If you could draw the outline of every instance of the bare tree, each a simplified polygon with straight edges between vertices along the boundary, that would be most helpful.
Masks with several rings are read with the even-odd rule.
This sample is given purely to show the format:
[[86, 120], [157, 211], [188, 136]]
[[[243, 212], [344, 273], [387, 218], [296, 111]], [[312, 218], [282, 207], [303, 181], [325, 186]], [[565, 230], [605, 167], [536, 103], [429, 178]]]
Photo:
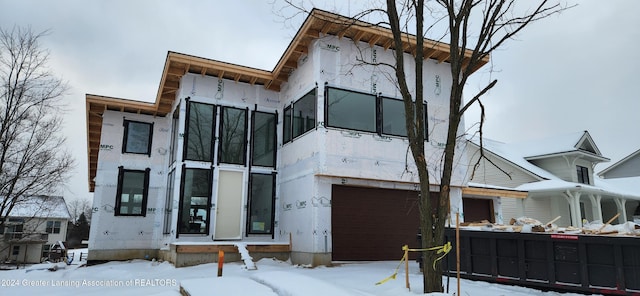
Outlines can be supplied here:
[[77, 223], [81, 215], [84, 214], [86, 219], [90, 221], [92, 212], [92, 200], [88, 198], [77, 198], [67, 202], [67, 206], [72, 219], [72, 223]]
[[61, 99], [67, 88], [66, 84], [54, 76], [47, 67], [48, 52], [40, 47], [39, 41], [47, 32], [35, 33], [29, 28], [14, 27], [10, 30], [0, 28], [0, 227], [4, 227], [5, 218], [10, 215], [12, 210], [17, 204], [28, 201], [30, 196], [49, 195], [59, 189], [66, 179], [73, 166], [73, 158], [64, 148], [65, 138], [61, 135], [63, 106]]
[[[464, 113], [474, 102], [480, 105], [482, 116], [480, 120], [480, 140], [482, 144], [482, 130], [484, 111], [480, 98], [496, 84], [497, 80], [491, 81], [464, 105], [463, 92], [468, 79], [473, 72], [480, 67], [493, 51], [501, 46], [529, 24], [565, 9], [558, 3], [550, 3], [550, 1], [526, 2], [534, 7], [530, 11], [517, 6], [517, 0], [464, 0], [460, 1], [446, 0], [438, 0], [430, 2], [427, 8], [423, 0], [414, 0], [404, 1], [401, 5], [402, 10], [415, 19], [417, 45], [415, 51], [415, 91], [416, 113], [412, 109], [414, 104], [402, 66], [404, 62], [401, 41], [406, 35], [402, 30], [400, 17], [397, 11], [397, 1], [387, 0], [387, 12], [389, 23], [396, 42], [396, 76], [406, 109], [410, 147], [418, 169], [422, 195], [420, 201], [422, 244], [425, 248], [443, 245], [445, 222], [450, 211], [450, 188], [455, 160], [455, 153], [460, 133], [460, 125]], [[425, 159], [422, 134], [424, 117], [420, 113], [423, 96], [422, 64], [424, 59], [425, 9], [430, 12], [444, 12], [444, 19], [448, 20], [449, 50], [449, 58], [452, 80], [449, 102], [448, 130], [443, 158], [442, 173], [440, 177], [440, 189], [437, 205], [432, 205], [429, 196], [429, 176]], [[436, 262], [436, 270], [424, 269], [424, 293], [442, 291], [441, 261], [435, 261], [438, 255], [434, 252], [423, 252], [425, 262]], [[436, 214], [431, 214], [434, 207]]]
[[[409, 148], [417, 167], [420, 184], [421, 197], [419, 201], [420, 213], [420, 226], [422, 234], [422, 247], [427, 248], [444, 245], [444, 226], [450, 211], [450, 190], [457, 146], [463, 133], [459, 127], [465, 111], [474, 104], [479, 104], [481, 112], [479, 128], [481, 150], [482, 152], [482, 129], [484, 121], [484, 107], [480, 98], [496, 85], [497, 80], [490, 81], [481, 90], [465, 103], [463, 97], [465, 86], [471, 74], [485, 64], [491, 54], [531, 23], [567, 9], [566, 5], [546, 0], [528, 1], [506, 0], [441, 0], [429, 1], [425, 4], [425, 0], [387, 0], [385, 9], [373, 8], [356, 13], [353, 17], [354, 21], [373, 14], [384, 14], [388, 20], [375, 24], [390, 27], [394, 37], [395, 65], [390, 65], [394, 71], [398, 89], [404, 100]], [[446, 41], [449, 37], [449, 61], [451, 68], [452, 83], [450, 89], [447, 136], [444, 150], [440, 163], [429, 163], [425, 154], [424, 139], [426, 125], [423, 112], [423, 103], [426, 99], [423, 84], [423, 62], [426, 57], [425, 52], [433, 42], [424, 42], [428, 33], [439, 37], [434, 39]], [[424, 293], [442, 291], [442, 281], [441, 262], [436, 260], [439, 255], [434, 252], [424, 252], [423, 257], [426, 262], [436, 262], [435, 269], [424, 268]], [[415, 36], [416, 46], [412, 49], [415, 81], [407, 81], [407, 71], [404, 67], [405, 51], [403, 41], [412, 40]], [[430, 172], [439, 172], [440, 191], [435, 205], [431, 203], [430, 192]], [[305, 11], [303, 3], [285, 0], [288, 5], [300, 11]], [[444, 22], [445, 32], [433, 33], [433, 29], [440, 22]], [[425, 16], [432, 17], [425, 25]], [[415, 35], [406, 33], [413, 30]], [[436, 170], [433, 166], [442, 166]]]

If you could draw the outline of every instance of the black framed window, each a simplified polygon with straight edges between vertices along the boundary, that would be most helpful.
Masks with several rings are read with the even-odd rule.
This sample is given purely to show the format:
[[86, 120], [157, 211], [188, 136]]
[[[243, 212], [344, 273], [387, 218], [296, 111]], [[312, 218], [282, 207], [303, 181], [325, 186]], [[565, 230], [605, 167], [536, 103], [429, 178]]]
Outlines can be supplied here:
[[186, 160], [213, 162], [213, 150], [215, 119], [215, 105], [195, 102], [188, 102], [187, 107], [187, 122], [185, 128], [185, 135], [183, 157]]
[[245, 164], [246, 160], [247, 136], [246, 138], [247, 126], [247, 110], [228, 107], [222, 107], [221, 113], [220, 134], [219, 138], [218, 159], [219, 163], [240, 164]]
[[[408, 134], [406, 128], [404, 100], [385, 97], [380, 97], [380, 103], [381, 109], [379, 113], [381, 117], [381, 134], [406, 137]], [[424, 132], [424, 139], [428, 142], [428, 128], [427, 103], [423, 101]]]
[[153, 123], [142, 122], [136, 121], [127, 120], [125, 119], [123, 123], [124, 127], [124, 133], [122, 149], [122, 153], [126, 153], [143, 154], [150, 155], [151, 151], [151, 145], [153, 134]]
[[47, 221], [46, 224], [46, 233], [53, 234], [59, 234], [60, 232], [61, 225], [61, 221]]
[[294, 139], [310, 130], [315, 129], [316, 117], [316, 89], [314, 89], [295, 102], [293, 104], [293, 118], [292, 122], [293, 128], [293, 133], [292, 135]]
[[179, 133], [179, 118], [180, 106], [178, 106], [174, 112], [172, 118], [172, 126], [171, 135], [170, 152], [169, 150], [170, 156], [170, 160], [169, 165], [170, 165], [176, 161], [177, 157], [177, 153]]
[[12, 249], [12, 255], [19, 255], [20, 253], [20, 247], [21, 249], [20, 245], [14, 245]]
[[131, 170], [125, 169], [121, 166], [119, 169], [115, 211], [115, 216], [146, 216], [146, 208], [148, 196], [149, 176], [150, 169], [148, 168], [144, 170]]
[[313, 129], [316, 127], [317, 107], [317, 88], [314, 88], [292, 104], [284, 109], [283, 116], [284, 114], [283, 123], [283, 143], [287, 143]]
[[171, 230], [171, 221], [173, 205], [173, 192], [175, 180], [175, 169], [169, 172], [167, 180], [167, 190], [165, 198], [164, 215], [163, 234], [169, 234]]
[[579, 183], [588, 184], [590, 184], [589, 171], [587, 167], [579, 166], [576, 167], [577, 173], [577, 178]]
[[181, 184], [181, 192], [178, 219], [178, 229], [180, 234], [208, 234], [209, 230], [209, 225], [211, 202], [212, 169], [205, 169], [183, 168]]
[[377, 101], [376, 95], [345, 90], [331, 87], [326, 87], [326, 105], [325, 109], [326, 115], [326, 125], [330, 127], [349, 129], [358, 131], [373, 132], [377, 132], [377, 107], [376, 109]]
[[255, 166], [275, 167], [276, 155], [276, 129], [277, 115], [273, 113], [269, 113], [254, 111], [252, 117], [252, 137], [251, 164]]
[[249, 212], [247, 223], [248, 234], [273, 234], [275, 197], [275, 174], [266, 174], [252, 173], [250, 176], [250, 197], [248, 210]]
[[292, 123], [291, 119], [292, 113], [293, 112], [292, 105], [285, 107], [283, 114], [283, 143], [291, 142], [292, 138]]

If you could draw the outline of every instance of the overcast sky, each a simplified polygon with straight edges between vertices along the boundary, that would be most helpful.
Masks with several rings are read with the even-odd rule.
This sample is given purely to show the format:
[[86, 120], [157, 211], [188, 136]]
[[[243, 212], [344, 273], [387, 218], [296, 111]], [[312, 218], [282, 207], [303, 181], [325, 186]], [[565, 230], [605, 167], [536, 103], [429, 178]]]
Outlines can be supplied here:
[[[85, 93], [147, 101], [155, 101], [167, 51], [173, 51], [272, 71], [304, 18], [300, 17], [285, 25], [273, 11], [272, 0], [202, 1], [105, 1], [60, 0], [56, 1], [0, 0], [0, 26], [5, 29], [15, 26], [30, 26], [36, 32], [51, 29], [50, 34], [42, 39], [42, 46], [50, 50], [50, 67], [72, 87], [65, 98], [70, 107], [65, 124], [69, 148], [75, 154], [77, 165], [64, 198], [68, 199], [88, 197], [85, 104]], [[588, 130], [604, 156], [610, 158], [611, 162], [599, 165], [596, 171], [603, 169], [640, 148], [640, 79], [636, 73], [640, 67], [640, 60], [637, 56], [640, 40], [640, 0], [598, 1], [582, 1], [574, 8], [531, 25], [492, 56], [493, 71], [480, 70], [466, 88], [469, 95], [493, 77], [499, 82], [483, 100], [486, 110], [485, 136], [502, 142], [513, 142]], [[360, 7], [345, 0], [314, 0], [315, 4], [324, 9], [347, 15], [354, 15]], [[465, 119], [468, 126], [479, 120], [476, 113], [471, 113]]]

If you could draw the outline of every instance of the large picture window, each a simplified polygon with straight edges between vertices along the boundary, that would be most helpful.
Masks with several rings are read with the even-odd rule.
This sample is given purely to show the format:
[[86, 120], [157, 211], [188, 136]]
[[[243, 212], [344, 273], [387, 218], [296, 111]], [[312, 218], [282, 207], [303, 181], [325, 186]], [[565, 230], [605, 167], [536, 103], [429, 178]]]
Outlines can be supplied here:
[[250, 189], [249, 216], [247, 221], [249, 234], [273, 234], [274, 207], [274, 194], [275, 174], [262, 174], [252, 173], [250, 176]]
[[277, 122], [276, 114], [253, 111], [252, 132], [252, 147], [251, 156], [252, 154], [251, 164], [256, 166], [275, 167], [276, 143], [276, 120]]
[[209, 228], [210, 211], [211, 203], [211, 169], [198, 169], [184, 168], [182, 174], [181, 193], [178, 222], [179, 233], [184, 234], [208, 234]]
[[376, 125], [376, 96], [371, 94], [362, 93], [327, 87], [326, 109], [326, 119], [327, 126], [369, 132], [377, 132]]
[[122, 167], [119, 167], [118, 182], [115, 211], [115, 216], [145, 216], [148, 194], [149, 173], [151, 169], [141, 170], [127, 170]]
[[187, 122], [185, 132], [185, 145], [183, 154], [185, 160], [203, 161], [210, 162], [213, 160], [213, 146], [215, 119], [215, 106], [213, 105], [195, 102], [188, 102], [187, 107]]
[[302, 135], [316, 127], [316, 101], [317, 103], [316, 95], [316, 88], [315, 88], [289, 106], [284, 109], [283, 130], [283, 142], [286, 143]]
[[124, 126], [124, 135], [123, 140], [122, 153], [145, 154], [150, 155], [151, 151], [151, 144], [153, 133], [153, 123], [140, 122], [136, 121], [127, 120], [125, 119], [123, 124]]
[[238, 164], [245, 164], [246, 158], [246, 153], [247, 109], [240, 109], [228, 107], [222, 107], [221, 127], [219, 139], [219, 162], [223, 163]]

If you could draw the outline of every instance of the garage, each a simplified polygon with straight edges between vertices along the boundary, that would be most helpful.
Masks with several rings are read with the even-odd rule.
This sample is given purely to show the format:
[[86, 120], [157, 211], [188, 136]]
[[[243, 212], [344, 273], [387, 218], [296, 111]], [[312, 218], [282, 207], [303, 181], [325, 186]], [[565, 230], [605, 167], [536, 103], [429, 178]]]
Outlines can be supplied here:
[[403, 256], [402, 246], [406, 244], [413, 248], [419, 247], [416, 237], [419, 226], [418, 191], [347, 186], [341, 185], [332, 185], [332, 261], [398, 260]]

